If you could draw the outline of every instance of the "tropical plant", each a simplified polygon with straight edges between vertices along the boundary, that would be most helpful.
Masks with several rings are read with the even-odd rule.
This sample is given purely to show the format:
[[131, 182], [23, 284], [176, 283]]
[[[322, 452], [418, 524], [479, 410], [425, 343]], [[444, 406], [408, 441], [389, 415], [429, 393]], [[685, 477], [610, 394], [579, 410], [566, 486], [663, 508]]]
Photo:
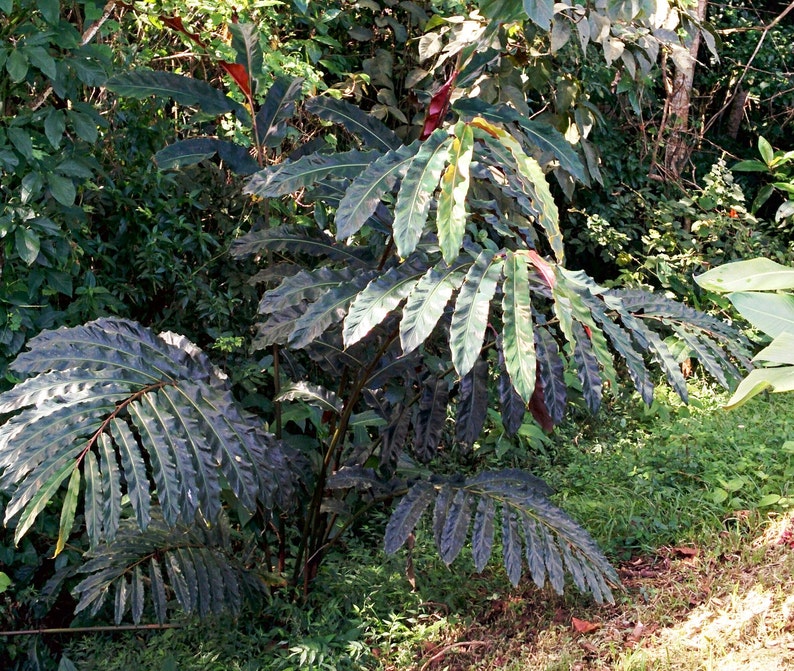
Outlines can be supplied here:
[[[652, 358], [680, 397], [687, 400], [686, 382], [664, 337], [671, 333], [686, 344], [708, 372], [727, 386], [746, 357], [746, 343], [732, 327], [660, 295], [602, 288], [583, 273], [566, 270], [558, 211], [544, 170], [585, 180], [584, 163], [560, 132], [511, 108], [462, 95], [452, 103], [454, 77], [431, 99], [418, 139], [407, 144], [377, 118], [344, 101], [325, 96], [308, 99], [302, 110], [347, 130], [337, 151], [314, 142], [291, 158], [265, 167], [267, 137], [280, 137], [300, 86], [279, 79], [260, 103], [246, 92], [259, 43], [242, 23], [233, 30], [239, 50], [233, 71], [247, 106], [200, 80], [170, 73], [139, 71], [111, 79], [114, 90], [134, 96], [163, 95], [248, 127], [257, 169], [245, 188], [259, 202], [300, 192], [299, 205], [313, 205], [314, 221], [257, 226], [233, 246], [235, 257], [255, 257], [266, 264], [256, 281], [270, 284], [262, 297], [255, 346], [270, 351], [275, 390], [274, 437], [236, 405], [227, 380], [196, 347], [178, 335], [154, 333], [130, 321], [107, 319], [38, 335], [11, 369], [29, 378], [0, 397], [0, 410], [13, 415], [0, 430], [1, 485], [14, 490], [5, 515], [20, 540], [50, 503], [62, 499], [56, 554], [66, 545], [81, 510], [92, 558], [81, 570], [90, 573], [77, 588], [81, 607], [96, 612], [113, 588], [117, 621], [131, 608], [133, 620], [143, 617], [142, 590], [148, 586], [162, 619], [163, 568], [182, 607], [199, 611], [213, 599], [234, 603], [248, 561], [229, 566], [215, 544], [225, 514], [260, 538], [264, 568], [285, 575], [292, 550], [290, 583], [308, 588], [327, 549], [371, 507], [401, 496], [385, 529], [385, 549], [392, 553], [409, 541], [424, 512], [433, 504], [433, 534], [442, 559], [449, 564], [459, 555], [471, 531], [473, 562], [481, 570], [492, 555], [498, 526], [507, 577], [517, 583], [526, 564], [534, 582], [562, 591], [568, 573], [577, 587], [598, 600], [610, 600], [618, 578], [587, 532], [551, 502], [549, 486], [531, 474], [510, 470], [468, 474], [446, 456], [475, 450], [490, 405], [498, 404], [506, 435], [515, 435], [530, 413], [545, 429], [561, 422], [571, 395], [596, 412], [606, 391], [627, 375], [645, 403], [652, 402], [656, 375], [646, 365]], [[218, 137], [178, 142], [159, 154], [160, 165], [185, 165], [215, 155], [241, 173], [254, 170], [246, 150]], [[458, 47], [460, 69], [475, 57], [476, 41]], [[272, 580], [263, 574], [251, 584]]]
[[763, 391], [782, 392], [794, 390], [794, 270], [764, 257], [722, 265], [696, 277], [697, 283], [705, 289], [720, 293], [725, 293], [737, 311], [753, 326], [773, 340], [753, 357], [753, 361], [762, 364], [743, 379], [726, 405], [727, 408], [738, 407]]

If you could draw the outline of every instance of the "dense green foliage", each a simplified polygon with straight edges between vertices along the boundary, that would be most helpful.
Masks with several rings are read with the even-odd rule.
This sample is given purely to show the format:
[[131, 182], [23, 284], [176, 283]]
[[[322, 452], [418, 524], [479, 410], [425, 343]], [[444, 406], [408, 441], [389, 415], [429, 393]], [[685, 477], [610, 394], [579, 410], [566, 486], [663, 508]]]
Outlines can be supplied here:
[[[174, 600], [186, 612], [240, 611], [244, 595], [305, 594], [348, 533], [373, 542], [365, 513], [383, 519], [387, 553], [412, 544], [432, 508], [431, 536], [444, 564], [463, 557], [481, 571], [497, 549], [513, 585], [527, 569], [535, 583], [562, 592], [567, 580], [597, 600], [610, 599], [618, 577], [585, 529], [560, 507], [543, 478], [565, 493], [556, 469], [538, 471], [550, 431], [572, 415], [610, 407], [624, 385], [652, 407], [659, 381], [689, 398], [680, 362], [690, 359], [728, 388], [750, 360], [749, 341], [733, 327], [673, 299], [705, 305], [690, 276], [723, 262], [763, 253], [786, 261], [790, 154], [759, 141], [763, 162], [744, 161], [736, 170], [769, 172], [770, 184], [737, 183], [722, 157], [692, 157], [706, 167], [685, 195], [648, 179], [670, 128], [646, 118], [665, 97], [665, 80], [688, 63], [688, 44], [700, 34], [707, 59], [716, 54], [715, 28], [655, 2], [608, 2], [582, 8], [546, 1], [484, 0], [476, 8], [457, 3], [350, 3], [190, 2], [111, 4], [0, 1], [0, 66], [8, 76], [0, 96], [0, 161], [3, 251], [1, 360], [8, 390], [0, 396], [0, 465], [8, 536], [0, 544], [7, 568], [0, 585], [25, 621], [41, 617], [53, 603], [113, 619], [165, 620]], [[574, 515], [588, 528], [598, 527], [591, 513]], [[615, 142], [620, 135], [640, 149], [636, 153]], [[775, 204], [777, 222], [762, 220]]]

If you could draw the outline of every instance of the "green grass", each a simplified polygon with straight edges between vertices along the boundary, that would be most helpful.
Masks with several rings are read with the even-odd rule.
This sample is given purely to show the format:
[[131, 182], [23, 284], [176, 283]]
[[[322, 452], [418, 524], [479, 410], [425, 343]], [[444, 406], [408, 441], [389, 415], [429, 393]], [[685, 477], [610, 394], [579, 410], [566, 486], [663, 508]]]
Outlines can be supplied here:
[[[392, 558], [384, 556], [380, 534], [385, 518], [377, 519], [328, 558], [306, 604], [290, 604], [277, 599], [238, 619], [187, 623], [183, 629], [74, 639], [66, 652], [81, 671], [163, 670], [234, 671], [309, 669], [366, 670], [419, 668], [438, 658], [429, 668], [477, 668], [568, 669], [589, 659], [570, 633], [570, 616], [604, 618], [617, 611], [597, 608], [573, 591], [561, 598], [527, 584], [512, 590], [501, 567], [494, 562], [481, 577], [473, 573], [467, 552], [448, 570], [436, 556], [429, 533], [420, 536], [413, 554], [418, 588], [412, 591], [405, 576], [405, 549]], [[619, 597], [618, 609], [639, 613], [662, 626], [671, 626], [692, 607], [692, 595], [703, 592], [702, 582], [720, 585], [723, 557], [736, 557], [740, 567], [753, 567], [767, 555], [752, 552], [748, 539], [762, 528], [769, 513], [781, 512], [790, 505], [794, 454], [786, 443], [794, 440], [794, 394], [759, 399], [736, 411], [725, 412], [712, 389], [698, 386], [690, 408], [663, 398], [648, 411], [635, 404], [617, 405], [596, 418], [567, 425], [538, 452], [525, 455], [526, 463], [555, 487], [557, 502], [589, 529], [614, 562], [689, 543], [709, 550], [700, 571], [683, 570], [668, 582], [647, 581]], [[665, 669], [661, 653], [655, 656], [641, 650], [623, 653], [609, 640], [598, 650], [620, 669]]]

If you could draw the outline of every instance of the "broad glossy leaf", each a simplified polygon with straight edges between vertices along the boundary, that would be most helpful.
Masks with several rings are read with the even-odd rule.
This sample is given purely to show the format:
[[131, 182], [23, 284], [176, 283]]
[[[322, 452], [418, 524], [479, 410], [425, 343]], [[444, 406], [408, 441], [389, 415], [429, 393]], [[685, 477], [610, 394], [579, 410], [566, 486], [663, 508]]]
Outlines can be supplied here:
[[375, 151], [366, 151], [351, 150], [332, 154], [314, 154], [294, 160], [288, 160], [260, 171], [253, 175], [244, 188], [244, 193], [264, 198], [291, 194], [328, 177], [340, 177], [353, 178], [369, 167], [382, 153]]
[[452, 140], [445, 129], [437, 129], [421, 144], [404, 177], [396, 200], [393, 228], [394, 241], [399, 255], [404, 258], [414, 251], [426, 224], [431, 201], [435, 192], [448, 157]]
[[753, 361], [761, 361], [779, 364], [789, 364], [794, 365], [794, 332], [790, 331], [786, 331], [777, 336], [769, 345], [759, 352], [753, 357]]
[[551, 22], [554, 15], [554, 0], [522, 0], [524, 10], [531, 21], [537, 25], [542, 31], [549, 31], [551, 27]]
[[472, 554], [476, 572], [482, 572], [491, 556], [494, 536], [495, 500], [491, 497], [480, 497], [475, 514], [472, 535]]
[[128, 495], [139, 526], [143, 531], [147, 528], [151, 520], [151, 499], [149, 483], [146, 473], [146, 467], [135, 437], [126, 423], [116, 418], [111, 420], [110, 427], [111, 434], [118, 449]]
[[432, 268], [420, 279], [409, 296], [403, 311], [403, 317], [400, 324], [400, 338], [403, 352], [407, 354], [411, 352], [424, 342], [432, 333], [453, 293], [464, 279], [464, 272], [471, 264], [471, 260], [465, 257], [460, 257], [450, 265], [443, 262]]
[[418, 140], [412, 144], [387, 152], [372, 163], [366, 170], [355, 177], [339, 203], [335, 216], [337, 240], [345, 240], [359, 230], [372, 216], [383, 199], [384, 194], [391, 191], [395, 185], [405, 174], [421, 144]]
[[327, 96], [319, 96], [307, 100], [304, 107], [309, 112], [329, 121], [338, 123], [357, 136], [363, 141], [365, 145], [382, 151], [386, 151], [399, 148], [402, 144], [401, 140], [391, 130], [378, 120], [357, 107], [343, 100], [337, 100]]
[[734, 393], [725, 406], [728, 410], [739, 407], [755, 396], [765, 391], [774, 392], [787, 392], [794, 391], [794, 366], [782, 366], [771, 368], [759, 368], [752, 371], [741, 381]]
[[471, 521], [471, 513], [472, 495], [465, 490], [461, 489], [456, 492], [447, 511], [444, 527], [441, 536], [441, 543], [439, 547], [439, 553], [443, 561], [449, 566], [459, 554], [465, 543]]
[[217, 154], [225, 161], [232, 172], [241, 175], [249, 175], [258, 171], [260, 167], [250, 155], [247, 148], [230, 142], [210, 137], [202, 137], [178, 141], [162, 149], [155, 154], [154, 158], [161, 170], [180, 168], [196, 164]]
[[446, 379], [433, 376], [425, 382], [419, 404], [419, 408], [414, 429], [415, 436], [413, 451], [416, 457], [422, 462], [428, 462], [435, 456], [443, 434], [446, 418], [449, 395]]
[[144, 98], [152, 95], [163, 98], [171, 98], [181, 104], [198, 106], [207, 114], [218, 115], [233, 111], [242, 124], [250, 123], [250, 115], [244, 107], [204, 81], [164, 71], [137, 70], [116, 75], [110, 78], [106, 85], [110, 90], [122, 96], [129, 96], [135, 98]]
[[286, 121], [295, 113], [295, 104], [301, 92], [301, 88], [304, 80], [300, 78], [279, 77], [272, 84], [255, 118], [259, 142], [264, 146], [270, 148], [279, 147], [286, 134], [287, 126]]
[[102, 510], [102, 525], [104, 538], [110, 540], [114, 539], [120, 520], [122, 495], [119, 465], [111, 437], [104, 431], [98, 438], [97, 444], [100, 457], [99, 466], [102, 482], [102, 490], [104, 494], [104, 500]]
[[458, 374], [462, 376], [469, 372], [480, 355], [489, 313], [490, 302], [495, 292], [498, 279], [502, 270], [503, 260], [500, 255], [484, 249], [479, 255], [467, 274], [457, 299], [450, 328], [450, 345], [453, 363]]
[[[18, 544], [20, 540], [33, 524], [39, 514], [46, 506], [66, 479], [70, 476], [74, 468], [74, 463], [70, 460], [56, 471], [51, 476], [42, 486], [32, 498], [23, 511], [17, 524], [14, 536], [14, 544]], [[10, 517], [6, 514], [6, 521]]]
[[756, 258], [750, 260], [740, 261], [723, 264], [702, 274], [695, 276], [695, 280], [702, 288], [720, 293], [729, 292], [794, 290], [794, 268], [783, 265], [766, 258]]
[[92, 547], [96, 547], [100, 542], [103, 536], [103, 511], [104, 489], [97, 461], [93, 452], [89, 450], [84, 457], [85, 492], [84, 503], [84, 514], [86, 525], [86, 530]]
[[437, 213], [437, 227], [439, 244], [444, 260], [449, 264], [459, 255], [466, 226], [466, 199], [469, 189], [470, 178], [469, 169], [473, 154], [473, 132], [471, 126], [459, 123], [457, 131], [459, 135], [453, 138], [448, 155], [449, 164], [443, 173], [441, 179]]
[[488, 362], [479, 358], [469, 373], [461, 378], [455, 423], [455, 439], [470, 449], [480, 435], [487, 415], [488, 407]]
[[503, 328], [502, 345], [506, 369], [516, 390], [525, 402], [529, 402], [535, 390], [535, 382], [537, 362], [535, 350], [530, 296], [528, 259], [522, 254], [507, 252], [504, 264], [505, 280], [503, 286]]
[[284, 387], [274, 401], [290, 401], [299, 400], [328, 411], [339, 413], [342, 409], [342, 402], [335, 393], [319, 385], [314, 385], [303, 381], [294, 382]]
[[345, 346], [349, 347], [363, 338], [408, 296], [425, 273], [425, 264], [415, 259], [394, 267], [372, 281], [355, 298], [345, 319], [343, 334]]
[[232, 37], [232, 47], [237, 54], [236, 63], [244, 66], [249, 79], [252, 83], [263, 70], [263, 53], [259, 42], [260, 31], [255, 25], [248, 23], [232, 22], [227, 25]]
[[406, 495], [402, 497], [392, 514], [387, 525], [385, 533], [385, 550], [387, 554], [393, 554], [403, 545], [418, 522], [422, 514], [435, 497], [435, 487], [429, 483], [424, 481], [419, 481], [411, 487]]
[[285, 278], [278, 287], [264, 293], [259, 305], [259, 314], [265, 314], [275, 313], [306, 301], [312, 302], [318, 299], [328, 291], [351, 279], [353, 273], [350, 269], [337, 270], [321, 267], [310, 271], [302, 270], [296, 274]]
[[742, 316], [757, 328], [773, 338], [785, 332], [794, 332], [794, 294], [769, 294], [758, 292], [736, 292], [728, 295], [729, 299]]

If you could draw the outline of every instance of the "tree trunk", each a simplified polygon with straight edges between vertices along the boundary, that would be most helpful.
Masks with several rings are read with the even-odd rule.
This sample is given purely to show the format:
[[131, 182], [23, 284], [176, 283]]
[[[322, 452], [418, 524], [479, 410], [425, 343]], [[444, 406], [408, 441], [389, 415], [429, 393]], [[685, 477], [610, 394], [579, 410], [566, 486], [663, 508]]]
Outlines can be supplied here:
[[[670, 126], [670, 135], [665, 148], [665, 156], [664, 163], [666, 179], [675, 181], [679, 179], [684, 167], [689, 159], [694, 143], [691, 138], [689, 118], [690, 112], [692, 88], [697, 56], [701, 40], [699, 30], [693, 37], [689, 50], [690, 58], [687, 63], [676, 63], [674, 79], [666, 101], [667, 111], [667, 116]], [[706, 17], [707, 0], [698, 0], [696, 15], [698, 22], [702, 22]]]

